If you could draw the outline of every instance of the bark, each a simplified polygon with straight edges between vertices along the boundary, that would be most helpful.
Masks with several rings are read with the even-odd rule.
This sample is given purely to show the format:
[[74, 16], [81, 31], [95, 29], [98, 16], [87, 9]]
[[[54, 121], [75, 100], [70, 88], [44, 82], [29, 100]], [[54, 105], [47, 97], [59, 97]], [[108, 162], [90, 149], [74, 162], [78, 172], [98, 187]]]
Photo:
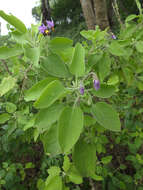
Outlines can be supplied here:
[[108, 27], [109, 27], [109, 22], [107, 12], [107, 3], [106, 5], [107, 1], [105, 0], [94, 0], [95, 14], [96, 20], [96, 24], [99, 25], [100, 29], [103, 30]]
[[83, 11], [84, 16], [86, 24], [88, 28], [89, 29], [93, 29], [94, 31], [95, 27], [95, 17], [94, 10], [92, 4], [92, 0], [80, 0], [82, 9]]
[[49, 0], [41, 0], [41, 5], [42, 19], [42, 23], [45, 23], [47, 19], [48, 20], [51, 20], [51, 11], [49, 3]]

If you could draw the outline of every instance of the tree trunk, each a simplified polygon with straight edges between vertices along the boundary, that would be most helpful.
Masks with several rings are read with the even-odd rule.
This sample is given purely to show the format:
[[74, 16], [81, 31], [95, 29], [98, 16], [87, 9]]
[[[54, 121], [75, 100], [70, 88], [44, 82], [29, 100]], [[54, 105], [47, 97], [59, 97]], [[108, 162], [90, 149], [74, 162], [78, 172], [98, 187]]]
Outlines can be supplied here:
[[51, 20], [51, 11], [49, 3], [49, 0], [41, 0], [41, 5], [42, 19], [42, 23], [45, 23], [46, 25], [45, 21], [46, 23], [46, 20]]
[[96, 20], [96, 24], [99, 25], [100, 29], [103, 30], [108, 27], [109, 27], [109, 22], [107, 12], [107, 7], [106, 2], [107, 4], [106, 0], [94, 0], [95, 14]]
[[114, 19], [115, 15], [112, 4], [113, 2], [113, 0], [108, 0], [107, 9], [108, 9], [111, 11], [107, 11], [108, 18], [109, 22], [109, 25], [112, 27], [115, 23], [115, 17]]
[[95, 17], [94, 10], [92, 4], [92, 0], [80, 0], [81, 4], [81, 5], [83, 12], [87, 27], [89, 28], [87, 29], [93, 29], [94, 31], [95, 27]]

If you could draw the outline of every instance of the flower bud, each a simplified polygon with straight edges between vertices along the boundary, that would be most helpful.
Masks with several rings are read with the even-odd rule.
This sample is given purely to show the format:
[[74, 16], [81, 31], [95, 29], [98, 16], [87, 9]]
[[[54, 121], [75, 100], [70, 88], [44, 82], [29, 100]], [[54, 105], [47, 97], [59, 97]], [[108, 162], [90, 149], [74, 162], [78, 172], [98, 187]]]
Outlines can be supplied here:
[[112, 33], [111, 37], [113, 38], [111, 39], [117, 39], [115, 35]]
[[84, 95], [84, 87], [82, 85], [80, 88], [80, 94], [83, 95]]
[[100, 81], [97, 79], [96, 79], [93, 81], [94, 87], [96, 90], [99, 90], [100, 86]]

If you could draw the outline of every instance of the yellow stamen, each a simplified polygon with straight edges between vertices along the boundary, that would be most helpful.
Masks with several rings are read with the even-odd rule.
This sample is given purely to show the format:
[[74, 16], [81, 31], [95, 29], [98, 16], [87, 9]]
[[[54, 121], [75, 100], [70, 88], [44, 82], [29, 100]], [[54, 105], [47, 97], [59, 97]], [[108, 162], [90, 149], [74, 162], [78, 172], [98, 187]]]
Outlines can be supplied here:
[[45, 30], [45, 34], [49, 34], [49, 30]]

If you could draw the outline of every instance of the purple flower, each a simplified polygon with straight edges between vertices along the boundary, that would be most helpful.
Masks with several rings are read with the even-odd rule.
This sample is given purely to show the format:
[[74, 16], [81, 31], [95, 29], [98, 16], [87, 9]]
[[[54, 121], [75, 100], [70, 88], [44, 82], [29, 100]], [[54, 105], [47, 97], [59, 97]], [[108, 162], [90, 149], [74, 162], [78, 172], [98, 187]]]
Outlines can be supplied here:
[[99, 90], [100, 86], [100, 81], [96, 79], [93, 81], [94, 87], [96, 90]]
[[84, 93], [84, 87], [82, 85], [80, 88], [80, 94], [83, 95]]
[[43, 23], [39, 28], [40, 33], [44, 34], [45, 32], [46, 29], [47, 31], [47, 28]]
[[47, 21], [47, 27], [50, 29], [54, 28], [54, 22], [52, 21], [47, 20], [46, 23]]
[[113, 33], [111, 37], [113, 38], [111, 39], [116, 39], [116, 37]]

